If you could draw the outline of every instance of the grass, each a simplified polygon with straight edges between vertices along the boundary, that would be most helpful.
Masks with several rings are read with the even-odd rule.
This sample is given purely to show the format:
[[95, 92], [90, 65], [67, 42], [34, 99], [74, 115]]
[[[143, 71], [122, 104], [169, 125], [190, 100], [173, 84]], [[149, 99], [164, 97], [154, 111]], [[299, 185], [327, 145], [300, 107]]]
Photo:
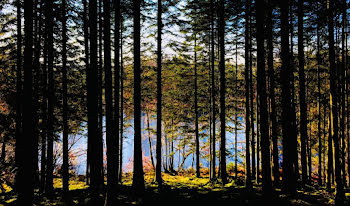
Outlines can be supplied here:
[[[263, 198], [260, 184], [254, 184], [252, 191], [247, 191], [241, 183], [245, 181], [240, 178], [236, 180], [229, 178], [229, 184], [223, 185], [218, 181], [210, 182], [208, 176], [204, 176], [198, 179], [193, 173], [181, 173], [174, 175], [163, 173], [162, 176], [164, 183], [162, 187], [158, 187], [158, 185], [155, 181], [154, 173], [148, 173], [144, 175], [146, 189], [142, 197], [135, 196], [132, 186], [132, 173], [123, 174], [122, 183], [116, 196], [120, 205], [136, 205], [163, 204], [176, 203], [180, 206], [192, 204], [194, 205], [203, 204], [214, 201], [215, 205], [227, 204], [244, 205], [260, 205], [264, 203], [280, 205], [334, 205], [334, 194], [326, 192], [324, 188], [320, 188], [316, 189], [312, 187], [306, 191], [300, 190], [296, 195], [288, 195], [282, 194], [278, 189], [269, 200]], [[88, 203], [90, 194], [87, 186], [84, 180], [76, 178], [70, 178], [70, 187], [71, 205], [85, 205]], [[36, 205], [62, 205], [62, 179], [55, 177], [54, 182], [55, 193], [51, 199], [41, 194], [36, 189], [35, 198]], [[9, 186], [4, 186], [5, 192], [0, 193], [0, 205], [16, 205], [16, 195]], [[101, 196], [105, 195], [103, 192]]]

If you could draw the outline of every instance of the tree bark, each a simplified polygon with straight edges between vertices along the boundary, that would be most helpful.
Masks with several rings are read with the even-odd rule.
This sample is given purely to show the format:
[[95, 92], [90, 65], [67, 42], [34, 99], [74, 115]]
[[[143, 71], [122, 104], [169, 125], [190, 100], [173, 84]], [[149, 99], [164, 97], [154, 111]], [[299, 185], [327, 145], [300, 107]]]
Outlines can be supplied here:
[[139, 195], [143, 194], [145, 188], [144, 179], [143, 165], [142, 160], [142, 147], [141, 142], [142, 144], [141, 131], [141, 70], [140, 47], [140, 6], [141, 0], [133, 0], [134, 28], [134, 34], [133, 32], [134, 40], [134, 162], [133, 183], [134, 191]]
[[159, 186], [160, 185], [162, 184], [161, 166], [162, 146], [162, 30], [163, 26], [162, 19], [162, 1], [158, 0], [157, 19], [157, 27], [158, 25], [157, 34], [157, 138], [156, 143], [157, 141], [156, 150], [156, 180]]

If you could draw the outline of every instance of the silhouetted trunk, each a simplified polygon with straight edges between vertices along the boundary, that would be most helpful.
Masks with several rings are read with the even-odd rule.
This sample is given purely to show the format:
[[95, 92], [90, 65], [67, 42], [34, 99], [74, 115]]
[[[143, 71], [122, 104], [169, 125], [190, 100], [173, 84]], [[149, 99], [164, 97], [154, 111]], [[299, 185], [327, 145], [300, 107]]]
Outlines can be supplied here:
[[346, 83], [345, 85], [346, 79], [346, 68], [345, 47], [345, 31], [346, 27], [345, 27], [347, 19], [346, 15], [348, 14], [346, 13], [347, 5], [346, 0], [342, 0], [341, 4], [342, 6], [341, 11], [342, 9], [342, 23], [341, 30], [342, 36], [341, 34], [342, 48], [342, 55], [341, 70], [340, 68], [341, 73], [340, 78], [341, 76], [341, 83], [338, 85], [341, 85], [341, 116], [340, 120], [341, 134], [341, 144], [342, 164], [342, 170], [343, 186], [347, 185], [346, 171], [345, 162], [345, 150], [346, 146], [345, 139], [345, 126], [346, 111], [345, 106]]
[[250, 105], [249, 101], [250, 87], [249, 71], [250, 69], [250, 57], [249, 52], [251, 47], [250, 44], [250, 0], [246, 0], [245, 25], [245, 102], [246, 116], [245, 114], [246, 121], [245, 125], [246, 129], [245, 133], [246, 137], [246, 147], [245, 145], [246, 151], [246, 187], [249, 188], [251, 187], [250, 162]]
[[335, 59], [334, 36], [334, 22], [333, 24], [334, 19], [333, 15], [334, 1], [330, 0], [329, 2], [328, 15], [328, 22], [329, 44], [329, 52], [330, 74], [330, 94], [331, 92], [330, 101], [331, 110], [333, 129], [333, 135], [335, 158], [335, 165], [336, 165], [335, 169], [336, 191], [336, 196], [335, 201], [336, 205], [340, 205], [344, 204], [344, 199], [345, 197], [341, 172], [341, 168], [340, 149], [338, 131], [339, 133], [338, 120], [338, 107], [337, 84], [337, 74], [335, 64]]
[[[106, 114], [106, 135], [107, 157], [107, 205], [112, 205], [115, 200], [113, 197], [115, 197], [116, 188], [117, 180], [117, 167], [116, 160], [118, 157], [118, 149], [116, 146], [116, 137], [119, 133], [115, 134], [113, 130], [115, 125], [114, 123], [113, 112], [119, 112], [117, 111], [113, 111], [113, 95], [112, 80], [111, 57], [111, 31], [110, 24], [111, 26], [110, 15], [111, 10], [110, 7], [110, 0], [103, 0], [103, 12], [104, 46], [104, 58], [105, 80], [105, 92]], [[119, 42], [119, 38], [114, 41]], [[119, 51], [119, 48], [115, 48], [115, 49]], [[119, 63], [119, 59], [115, 61]], [[114, 103], [118, 105], [118, 101]], [[117, 72], [119, 77], [119, 70], [118, 72]], [[114, 83], [117, 84], [117, 82]]]
[[23, 129], [23, 133], [18, 140], [16, 146], [20, 146], [17, 155], [21, 153], [17, 159], [19, 163], [18, 166], [16, 185], [16, 189], [18, 193], [18, 198], [17, 205], [33, 205], [33, 170], [33, 155], [32, 157], [33, 149], [33, 123], [32, 118], [34, 113], [33, 108], [33, 98], [32, 79], [33, 63], [32, 61], [33, 53], [33, 0], [28, 0], [24, 2], [24, 31], [25, 35], [24, 44], [24, 73], [23, 96], [23, 101], [27, 103], [23, 105], [23, 119], [22, 123]]
[[[22, 101], [23, 90], [22, 69], [22, 29], [21, 6], [21, 2], [22, 1], [18, 0], [16, 2], [17, 20], [16, 18], [17, 30], [17, 42], [16, 40], [17, 45], [16, 56], [17, 54], [16, 65], [16, 119], [16, 124], [15, 139], [16, 137], [15, 157], [16, 167], [20, 167], [21, 163], [20, 164], [21, 159], [20, 155], [23, 154], [21, 146], [23, 145], [21, 141], [22, 139], [22, 106], [23, 108]], [[18, 172], [16, 175], [16, 185], [19, 180]]]
[[114, 156], [116, 175], [115, 179], [118, 183], [119, 176], [119, 172], [118, 168], [119, 164], [119, 151], [120, 153], [119, 146], [120, 142], [119, 138], [119, 125], [120, 115], [119, 111], [120, 91], [120, 20], [121, 16], [120, 9], [121, 5], [120, 4], [120, 0], [116, 0], [115, 2], [114, 0], [115, 17], [114, 21], [115, 29], [114, 54], [115, 58], [114, 67], [114, 114], [114, 126], [113, 126], [115, 130], [113, 133], [115, 140], [115, 145]]
[[147, 126], [147, 132], [149, 147], [150, 156], [151, 160], [152, 168], [155, 169], [156, 169], [155, 167], [153, 155], [152, 143], [151, 138], [151, 131], [150, 124], [149, 115], [147, 112], [146, 116]]
[[53, 0], [47, 0], [46, 3], [46, 26], [45, 24], [47, 35], [45, 40], [47, 43], [48, 67], [48, 113], [47, 136], [47, 157], [46, 180], [46, 192], [49, 196], [53, 194], [53, 173], [54, 169], [53, 160], [53, 155], [54, 133], [54, 100], [55, 96], [54, 85], [54, 81], [53, 66], [54, 62], [53, 35], [53, 23], [54, 25], [53, 16]]
[[142, 149], [141, 126], [141, 70], [140, 47], [140, 6], [141, 0], [133, 0], [133, 12], [134, 30], [133, 34], [134, 38], [134, 153], [133, 184], [134, 190], [138, 195], [143, 194], [145, 188], [144, 179], [143, 167], [142, 156]]
[[218, 8], [219, 14], [218, 13], [219, 19], [219, 28], [218, 33], [219, 37], [220, 57], [219, 67], [220, 75], [220, 132], [221, 136], [220, 147], [220, 155], [221, 159], [220, 164], [221, 168], [221, 175], [222, 183], [225, 184], [227, 183], [226, 160], [226, 117], [225, 113], [226, 109], [225, 104], [226, 82], [225, 71], [225, 21], [224, 17], [225, 11], [225, 2], [224, 0], [220, 0], [219, 5], [219, 10]]
[[[196, 155], [196, 176], [199, 177], [200, 177], [200, 167], [199, 144], [198, 117], [198, 88], [197, 81], [198, 83], [197, 66], [197, 53], [196, 49], [197, 45], [197, 37], [195, 32], [194, 41], [194, 76], [195, 80], [194, 85], [194, 96], [195, 102], [194, 100], [195, 114], [195, 137]], [[196, 31], [196, 28], [195, 29]]]
[[212, 163], [212, 174], [211, 176], [212, 180], [216, 178], [216, 110], [215, 103], [216, 105], [215, 90], [216, 92], [215, 85], [215, 43], [214, 38], [215, 40], [214, 21], [214, 1], [212, 0], [210, 2], [211, 8], [211, 70], [212, 76], [211, 83], [212, 91], [211, 89], [212, 101]]
[[288, 19], [289, 15], [289, 0], [285, 0], [287, 1], [280, 2], [281, 8], [281, 12], [280, 16], [281, 20], [281, 49], [282, 69], [281, 73], [282, 95], [282, 117], [283, 147], [283, 187], [284, 191], [291, 193], [296, 192], [296, 177], [295, 170], [293, 162], [294, 158], [294, 150], [297, 150], [293, 146], [295, 145], [294, 141], [295, 141], [293, 133], [293, 123], [291, 87], [291, 78], [292, 70], [290, 53], [289, 42], [289, 23]]
[[305, 185], [307, 181], [307, 169], [306, 150], [307, 130], [307, 109], [305, 93], [305, 82], [304, 61], [305, 61], [304, 56], [304, 36], [303, 32], [304, 28], [304, 24], [303, 20], [304, 14], [303, 8], [304, 0], [299, 0], [298, 3], [298, 51], [299, 73], [299, 81], [300, 93], [299, 97], [300, 105], [300, 138], [301, 156], [302, 178], [302, 184]]
[[[42, 121], [41, 126], [42, 124], [41, 143], [41, 171], [40, 188], [40, 192], [44, 192], [46, 184], [46, 171], [47, 159], [46, 155], [47, 135], [47, 130], [48, 116], [47, 111], [48, 105], [47, 96], [48, 98], [47, 89], [47, 59], [47, 43], [45, 40], [45, 43], [43, 51], [43, 57], [44, 61], [42, 67], [42, 86], [41, 84], [42, 90]], [[46, 32], [44, 32], [44, 39], [46, 39]]]
[[272, 191], [271, 176], [270, 153], [269, 125], [268, 116], [268, 110], [266, 88], [265, 60], [264, 45], [264, 27], [265, 7], [265, 3], [262, 1], [257, 1], [256, 4], [257, 9], [256, 12], [256, 22], [257, 54], [257, 85], [259, 101], [259, 109], [260, 117], [261, 121], [259, 126], [261, 135], [262, 162], [262, 187], [264, 195], [269, 196]]
[[317, 42], [317, 56], [316, 54], [317, 62], [317, 75], [318, 95], [318, 102], [317, 100], [318, 108], [318, 139], [319, 143], [318, 154], [319, 154], [318, 177], [319, 184], [321, 187], [322, 183], [322, 159], [323, 153], [322, 149], [323, 145], [322, 146], [321, 127], [321, 123], [322, 119], [321, 114], [321, 100], [322, 102], [321, 93], [321, 79], [320, 75], [321, 75], [320, 67], [321, 63], [320, 52], [320, 42], [319, 29], [319, 25], [317, 24], [316, 32]]
[[[332, 133], [333, 127], [332, 129], [333, 124], [332, 123], [332, 119], [331, 114], [332, 116], [331, 109], [331, 105], [328, 105], [329, 109], [329, 113], [328, 126], [329, 126], [328, 133], [328, 161], [327, 178], [327, 190], [330, 190], [332, 185], [334, 181], [334, 177], [333, 179], [334, 174], [333, 157], [333, 137]], [[330, 100], [331, 102], [331, 99]]]
[[274, 184], [275, 186], [279, 186], [280, 179], [279, 164], [278, 138], [277, 112], [276, 112], [275, 81], [274, 65], [273, 54], [273, 24], [272, 20], [273, 8], [272, 1], [270, 0], [268, 2], [267, 25], [268, 30], [267, 41], [268, 56], [267, 59], [269, 78], [270, 87], [269, 88], [269, 93], [271, 108], [270, 118], [271, 120], [272, 145], [273, 169]]
[[[83, 23], [84, 41], [84, 50], [85, 56], [84, 60], [86, 69], [86, 73], [88, 76], [89, 66], [89, 29], [87, 15], [88, 17], [87, 4], [86, 0], [83, 0]], [[87, 153], [86, 172], [86, 184], [88, 184], [90, 183], [89, 178], [90, 180], [90, 166], [91, 148], [91, 140], [90, 142], [88, 137], [87, 142]]]
[[102, 139], [98, 135], [98, 76], [97, 53], [97, 0], [89, 0], [89, 13], [90, 45], [90, 62], [87, 73], [87, 96], [88, 118], [88, 140], [90, 144], [90, 186], [92, 198], [91, 201], [92, 204], [99, 204], [99, 193], [103, 185], [103, 176], [102, 172], [103, 168], [102, 160], [103, 162], [102, 149]]
[[[97, 102], [98, 106], [98, 138], [104, 139], [103, 138], [103, 123], [104, 125], [103, 119], [104, 115], [103, 106], [103, 90], [104, 86], [103, 77], [104, 70], [103, 51], [103, 26], [104, 28], [103, 21], [103, 13], [102, 15], [103, 0], [99, 0], [98, 3], [98, 20], [97, 18], [98, 30], [97, 34], [98, 36], [98, 43], [97, 41], [98, 49], [98, 59], [97, 63], [98, 67], [97, 72], [98, 77], [97, 92], [98, 98]], [[104, 167], [102, 172], [104, 176], [105, 173], [104, 169]]]
[[162, 184], [161, 168], [162, 142], [161, 140], [162, 136], [162, 27], [163, 29], [162, 21], [162, 1], [158, 0], [157, 19], [157, 27], [158, 25], [157, 34], [157, 132], [156, 159], [156, 163], [157, 161], [156, 170], [156, 180], [159, 186], [160, 185]]
[[120, 22], [121, 27], [120, 32], [121, 30], [120, 37], [120, 57], [121, 55], [120, 70], [121, 73], [120, 78], [121, 78], [120, 81], [121, 86], [120, 91], [121, 98], [120, 105], [120, 140], [119, 161], [119, 179], [118, 177], [119, 182], [122, 182], [122, 178], [123, 160], [123, 142], [124, 122], [124, 116], [123, 112], [124, 98], [124, 75], [123, 56], [123, 20], [121, 17]]
[[42, 20], [42, 3], [39, 4], [37, 0], [34, 3], [34, 29], [35, 27], [34, 34], [35, 50], [33, 68], [34, 68], [33, 73], [33, 110], [37, 112], [35, 112], [33, 118], [34, 126], [33, 160], [34, 187], [38, 189], [40, 185], [39, 176], [39, 166], [38, 162], [39, 152], [39, 135], [40, 131], [39, 124], [39, 116], [38, 112], [40, 107], [39, 103], [39, 99], [40, 77], [41, 79], [40, 70], [40, 62], [41, 46]]
[[[69, 168], [68, 143], [68, 113], [67, 92], [67, 61], [66, 44], [67, 40], [66, 27], [66, 23], [67, 19], [66, 14], [66, 1], [62, 0], [62, 72], [63, 78], [62, 76], [63, 98], [63, 163], [62, 167], [63, 185], [63, 190], [66, 194], [69, 190]], [[64, 195], [67, 197], [67, 194]]]

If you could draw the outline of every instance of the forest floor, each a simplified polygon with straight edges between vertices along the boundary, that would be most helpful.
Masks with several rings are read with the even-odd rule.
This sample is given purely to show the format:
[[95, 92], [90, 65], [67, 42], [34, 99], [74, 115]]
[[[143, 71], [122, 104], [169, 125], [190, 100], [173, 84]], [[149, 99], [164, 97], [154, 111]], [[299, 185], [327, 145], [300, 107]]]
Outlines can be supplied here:
[[[132, 174], [128, 173], [123, 176], [123, 181], [117, 196], [119, 202], [115, 205], [146, 205], [179, 204], [179, 206], [188, 205], [198, 205], [211, 204], [214, 206], [226, 204], [243, 205], [262, 205], [266, 204], [271, 205], [334, 205], [334, 194], [325, 191], [323, 187], [317, 188], [316, 186], [310, 187], [306, 190], [298, 190], [297, 194], [293, 195], [288, 195], [282, 194], [280, 190], [275, 191], [271, 199], [263, 199], [261, 185], [254, 184], [253, 189], [248, 192], [244, 186], [244, 178], [233, 179], [229, 177], [229, 183], [224, 186], [218, 182], [216, 183], [209, 182], [209, 178], [205, 176], [201, 178], [197, 178], [192, 174], [178, 174], [174, 175], [168, 174], [163, 174], [164, 185], [160, 189], [154, 181], [154, 174], [145, 174], [146, 189], [142, 198], [134, 198], [132, 186]], [[89, 199], [89, 190], [82, 178], [77, 178], [70, 181], [70, 193], [73, 205], [86, 205]], [[62, 205], [62, 180], [57, 177], [54, 181], [55, 193], [54, 198], [49, 199], [37, 192], [35, 194], [35, 201], [36, 205]], [[0, 205], [16, 205], [16, 195], [8, 187], [6, 192], [0, 192]], [[350, 192], [345, 195], [349, 196]]]

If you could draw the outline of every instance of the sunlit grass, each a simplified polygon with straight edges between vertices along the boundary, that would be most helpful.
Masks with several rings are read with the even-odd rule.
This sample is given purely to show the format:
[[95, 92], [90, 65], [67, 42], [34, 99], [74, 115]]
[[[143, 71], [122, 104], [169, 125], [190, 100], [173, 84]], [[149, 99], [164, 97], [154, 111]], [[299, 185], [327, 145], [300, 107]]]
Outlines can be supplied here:
[[[71, 179], [69, 182], [69, 190], [85, 189], [88, 188], [88, 185], [86, 185], [85, 181], [81, 181], [77, 179]], [[58, 188], [62, 189], [63, 187], [63, 185], [62, 178], [54, 178], [53, 184], [54, 182], [54, 188]]]

